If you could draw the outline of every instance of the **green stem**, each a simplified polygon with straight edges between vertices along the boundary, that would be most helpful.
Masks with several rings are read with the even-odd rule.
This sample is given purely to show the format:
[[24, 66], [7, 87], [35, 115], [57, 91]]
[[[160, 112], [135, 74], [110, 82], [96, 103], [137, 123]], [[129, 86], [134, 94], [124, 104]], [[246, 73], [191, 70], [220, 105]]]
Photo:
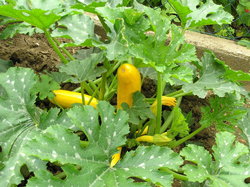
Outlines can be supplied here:
[[57, 54], [61, 60], [64, 64], [68, 63], [68, 61], [64, 56], [57, 45], [54, 41], [50, 34], [47, 30], [44, 30], [45, 35], [48, 41], [49, 42], [53, 49]]
[[192, 92], [186, 92], [178, 94], [177, 94], [172, 97], [177, 97], [175, 98], [179, 97], [182, 97], [188, 95], [192, 95]]
[[178, 94], [183, 93], [183, 90], [180, 90], [173, 92], [166, 95], [166, 96], [171, 97]]
[[175, 178], [180, 180], [187, 181], [188, 179], [188, 177], [186, 176], [175, 172], [166, 167], [162, 167], [161, 169], [160, 167], [160, 170], [168, 173], [173, 175], [174, 177]]
[[193, 132], [187, 136], [177, 141], [172, 143], [172, 145], [170, 142], [169, 147], [172, 148], [177, 147], [179, 145], [183, 143], [191, 138], [197, 134], [201, 131], [207, 127], [204, 126], [202, 126], [200, 127]]
[[162, 109], [162, 74], [159, 72], [157, 72], [157, 98], [156, 96], [157, 102], [157, 112], [156, 121], [155, 134], [159, 134], [160, 132], [161, 125]]
[[93, 91], [94, 92], [90, 86], [84, 81], [83, 80], [82, 85], [89, 95], [93, 95]]
[[88, 103], [87, 104], [87, 105], [91, 105], [90, 104], [93, 99], [97, 94], [98, 90], [99, 90], [101, 85], [99, 84], [97, 88], [97, 89], [94, 90], [93, 94], [92, 94], [90, 99]]
[[103, 73], [102, 78], [102, 80], [100, 84], [101, 85], [100, 88], [99, 96], [99, 100], [103, 100], [104, 98], [105, 91], [107, 78], [106, 75], [106, 73]]
[[[63, 47], [60, 47], [63, 52], [68, 56], [70, 60], [75, 60], [75, 58], [70, 54], [68, 50]], [[60, 46], [60, 43], [54, 38], [53, 37], [54, 42], [59, 46]]]
[[[171, 123], [173, 119], [174, 115], [174, 111], [173, 113], [174, 110], [172, 110], [167, 119], [162, 126], [160, 130], [160, 134], [161, 133], [165, 132], [168, 127]], [[182, 97], [181, 97], [177, 99], [177, 102], [175, 107], [179, 107], [180, 103], [181, 103]]]
[[82, 104], [85, 105], [85, 101], [84, 92], [84, 82], [81, 82], [81, 90], [82, 100]]

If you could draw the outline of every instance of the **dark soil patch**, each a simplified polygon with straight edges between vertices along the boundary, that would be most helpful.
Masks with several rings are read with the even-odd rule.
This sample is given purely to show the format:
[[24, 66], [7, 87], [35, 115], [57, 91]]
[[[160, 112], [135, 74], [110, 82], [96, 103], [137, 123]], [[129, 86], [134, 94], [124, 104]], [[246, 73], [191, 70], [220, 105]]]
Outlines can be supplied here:
[[40, 34], [35, 35], [31, 37], [26, 35], [18, 35], [11, 39], [5, 40], [1, 40], [0, 47], [0, 58], [4, 60], [11, 60], [14, 64], [15, 66], [31, 68], [37, 72], [41, 72], [45, 70], [50, 71], [55, 71], [57, 70], [56, 66], [60, 63], [59, 59], [57, 55], [49, 45], [44, 35]]

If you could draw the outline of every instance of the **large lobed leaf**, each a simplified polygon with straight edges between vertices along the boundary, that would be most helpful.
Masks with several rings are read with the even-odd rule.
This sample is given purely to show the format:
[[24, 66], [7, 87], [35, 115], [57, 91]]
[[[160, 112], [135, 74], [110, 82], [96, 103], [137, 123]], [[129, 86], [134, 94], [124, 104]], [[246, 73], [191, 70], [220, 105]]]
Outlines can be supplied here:
[[174, 9], [180, 17], [183, 27], [194, 27], [206, 25], [217, 24], [221, 25], [222, 24], [229, 24], [233, 20], [233, 16], [229, 13], [223, 10], [223, 6], [215, 4], [212, 0], [208, 0], [204, 3], [198, 0], [169, 0], [168, 2], [172, 5]]
[[70, 42], [63, 45], [77, 46], [81, 45], [85, 46], [87, 45], [91, 45], [92, 41], [93, 40], [97, 40], [97, 37], [95, 36], [94, 29], [94, 23], [92, 19], [88, 16], [83, 14], [83, 12], [76, 12], [68, 15], [64, 17], [60, 20], [58, 22], [59, 27], [55, 29], [52, 33], [53, 38], [54, 37], [62, 37], [72, 39], [72, 42]]
[[24, 10], [19, 10], [10, 5], [2, 5], [4, 6], [0, 6], [0, 15], [13, 18], [17, 20], [18, 21], [24, 21], [43, 30], [45, 30], [47, 29], [58, 20], [60, 19], [60, 16], [57, 15], [51, 12], [40, 9]]
[[239, 86], [237, 81], [248, 80], [249, 80], [249, 74], [239, 71], [235, 71], [229, 68], [229, 66], [225, 65], [225, 63], [216, 58], [212, 52], [205, 52], [202, 58], [201, 63], [201, 72], [197, 81], [192, 84], [188, 84], [188, 83], [183, 86], [183, 90], [186, 92], [191, 92], [195, 95], [199, 96], [201, 98], [205, 98], [208, 93], [212, 91], [214, 94], [219, 96], [220, 97], [224, 97], [227, 93], [230, 94], [232, 93], [237, 95], [239, 99], [241, 94], [246, 95], [248, 95], [246, 91], [243, 87]]
[[130, 108], [127, 103], [122, 103], [122, 107], [129, 115], [129, 122], [135, 124], [139, 124], [140, 120], [144, 120], [148, 118], [154, 118], [154, 116], [150, 108], [150, 105], [143, 100], [145, 99], [144, 95], [139, 92], [135, 92], [133, 95], [133, 104]]
[[209, 106], [205, 106], [201, 108], [202, 113], [202, 117], [200, 123], [203, 126], [207, 127], [213, 125], [215, 125], [218, 130], [226, 130], [235, 132], [234, 131], [234, 127], [244, 118], [246, 114], [246, 110], [242, 109], [243, 103], [243, 102], [236, 99], [234, 95], [228, 95], [225, 97], [218, 97], [216, 96], [209, 99], [210, 104]]
[[82, 60], [76, 60], [69, 62], [71, 63], [61, 65], [59, 68], [60, 72], [66, 73], [67, 75], [71, 76], [71, 81], [75, 83], [81, 83], [82, 81], [93, 80], [94, 80], [101, 75], [101, 73], [105, 72], [105, 69], [102, 67], [98, 67], [97, 64], [102, 62], [103, 58], [104, 58], [103, 53], [93, 53], [93, 54], [89, 56], [89, 57]]
[[[112, 168], [109, 167], [112, 155], [117, 152], [117, 147], [124, 145], [126, 140], [125, 136], [129, 131], [129, 127], [127, 123], [128, 119], [127, 113], [121, 110], [115, 113], [115, 108], [106, 102], [102, 101], [97, 105], [97, 110], [90, 106], [83, 106], [85, 107], [76, 106], [68, 111], [67, 113], [73, 124], [83, 131], [86, 135], [89, 142], [88, 146], [84, 148], [80, 146], [80, 138], [74, 133], [67, 128], [60, 125], [51, 126], [39, 135], [33, 138], [33, 140], [26, 144], [24, 153], [44, 160], [60, 163], [66, 176], [64, 180], [60, 179], [43, 169], [35, 171], [35, 176], [28, 181], [28, 186], [38, 185], [43, 186], [49, 180], [51, 185], [58, 186], [60, 185], [65, 186], [73, 185], [74, 186], [131, 186], [150, 186], [150, 182], [170, 187], [173, 179], [172, 175], [158, 171], [158, 168], [165, 167], [176, 170], [182, 163], [182, 159], [169, 148], [153, 146], [147, 147], [140, 147], [133, 151], [128, 152], [117, 165]], [[131, 177], [136, 177], [146, 181], [142, 183], [134, 183]], [[63, 149], [57, 145], [64, 145]], [[38, 146], [40, 147], [34, 150]]]
[[208, 185], [213, 187], [222, 186], [228, 187], [241, 186], [241, 187], [248, 186], [244, 181], [246, 178], [250, 177], [250, 165], [249, 158], [245, 161], [240, 160], [244, 156], [249, 156], [249, 149], [244, 145], [238, 142], [235, 142], [235, 136], [228, 132], [222, 132], [217, 134], [216, 139], [216, 144], [213, 148], [213, 156], [215, 160], [213, 160], [211, 154], [202, 147], [195, 145], [189, 145], [183, 149], [180, 153], [188, 161], [189, 161], [195, 164], [187, 164], [183, 166], [184, 172], [187, 176], [191, 182], [202, 182], [206, 181]]
[[35, 134], [40, 132], [39, 131], [34, 124], [38, 124], [39, 119], [36, 118], [38, 110], [34, 105], [36, 97], [36, 93], [32, 91], [37, 79], [36, 75], [34, 73], [31, 69], [17, 68], [9, 68], [7, 72], [0, 74], [0, 84], [3, 91], [0, 97], [0, 145], [1, 149], [0, 156], [0, 161], [2, 161], [4, 166], [0, 173], [0, 186], [8, 186], [8, 184], [18, 184], [23, 178], [20, 172], [20, 167], [25, 163], [32, 163], [30, 168], [34, 169], [40, 161], [36, 162], [37, 159], [32, 158], [28, 158], [22, 151], [23, 145], [27, 143]]
[[39, 90], [33, 88], [39, 85], [43, 87], [45, 86], [40, 82], [38, 85], [38, 79], [35, 73], [30, 69], [13, 67], [15, 68], [9, 68], [7, 72], [0, 74], [0, 84], [1, 88], [0, 101], [0, 145], [1, 149], [0, 156], [0, 186], [9, 186], [13, 184], [18, 185], [23, 178], [20, 169], [25, 163], [28, 166], [29, 170], [36, 170], [39, 168], [45, 168], [45, 163], [40, 160], [33, 157], [29, 157], [24, 153], [23, 148], [34, 136], [41, 133], [41, 129], [45, 129], [49, 126], [55, 124], [60, 124], [72, 129], [77, 129], [76, 127], [69, 123], [68, 118], [63, 113], [59, 115], [59, 109], [54, 109], [47, 111], [42, 111], [35, 106], [36, 95]]

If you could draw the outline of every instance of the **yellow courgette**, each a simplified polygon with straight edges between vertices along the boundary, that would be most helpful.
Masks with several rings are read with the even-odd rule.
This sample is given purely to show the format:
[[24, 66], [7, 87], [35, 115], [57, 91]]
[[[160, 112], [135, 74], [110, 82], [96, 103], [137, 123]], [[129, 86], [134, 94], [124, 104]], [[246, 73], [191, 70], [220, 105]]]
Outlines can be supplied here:
[[[53, 92], [55, 95], [55, 97], [50, 101], [53, 103], [59, 105], [64, 108], [68, 108], [72, 106], [73, 104], [78, 103], [82, 104], [82, 97], [81, 93], [65, 90], [53, 90]], [[92, 98], [92, 99], [89, 105], [96, 107], [96, 106], [98, 102], [96, 98]], [[84, 94], [85, 103], [88, 104], [91, 98], [91, 96]]]
[[133, 93], [134, 93], [141, 90], [141, 78], [140, 73], [136, 67], [134, 65], [125, 63], [127, 64], [122, 64], [118, 69], [117, 76], [118, 74], [118, 80], [117, 99], [117, 108], [121, 108], [121, 104], [123, 103], [127, 103], [130, 106], [132, 106], [133, 100]]

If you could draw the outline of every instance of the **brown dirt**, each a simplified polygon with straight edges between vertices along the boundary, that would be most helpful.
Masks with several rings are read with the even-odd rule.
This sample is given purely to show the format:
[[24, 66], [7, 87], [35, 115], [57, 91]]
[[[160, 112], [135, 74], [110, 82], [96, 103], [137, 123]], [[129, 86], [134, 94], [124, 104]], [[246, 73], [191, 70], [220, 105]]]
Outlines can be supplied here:
[[18, 35], [11, 39], [5, 40], [1, 40], [0, 47], [0, 58], [5, 60], [9, 60], [13, 61], [14, 65], [17, 66], [23, 67], [27, 67], [31, 68], [37, 72], [41, 72], [45, 70], [52, 71], [56, 71], [56, 67], [59, 63], [60, 62], [58, 57], [51, 47], [49, 45], [44, 35], [40, 34], [37, 34], [32, 37], [25, 35]]

